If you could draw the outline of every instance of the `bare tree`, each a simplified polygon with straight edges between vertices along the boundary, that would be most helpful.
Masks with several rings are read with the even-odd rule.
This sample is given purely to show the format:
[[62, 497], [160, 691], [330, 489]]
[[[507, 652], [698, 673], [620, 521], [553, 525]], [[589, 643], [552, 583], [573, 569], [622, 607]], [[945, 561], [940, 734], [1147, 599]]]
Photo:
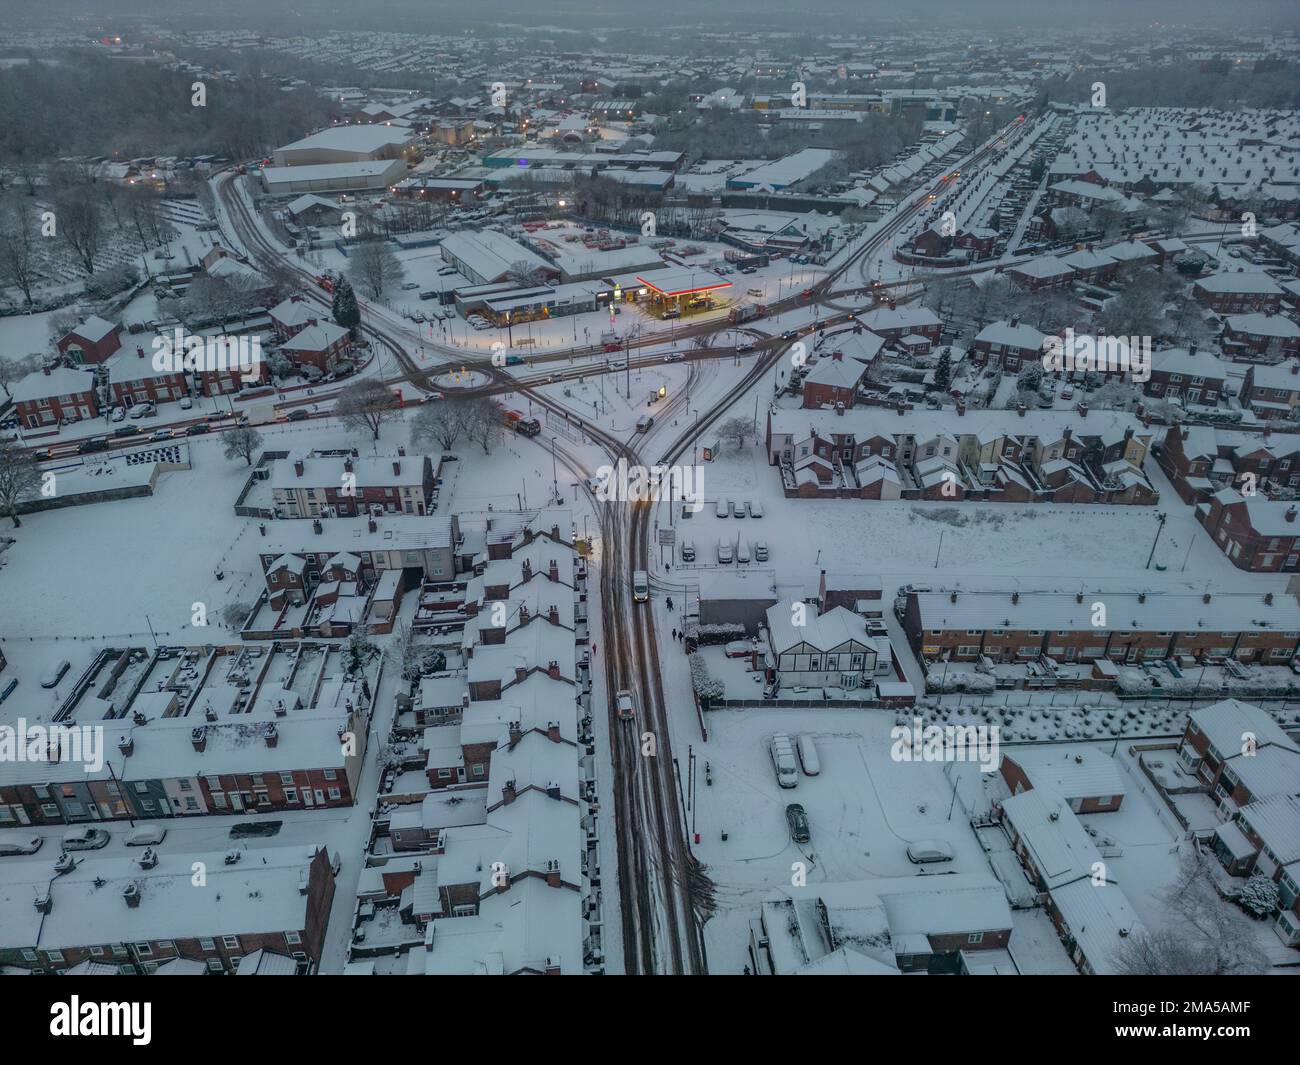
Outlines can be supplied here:
[[15, 358], [8, 358], [0, 357], [0, 388], [3, 388], [7, 396], [11, 396], [9, 385], [34, 372], [39, 368], [43, 358], [38, 354], [34, 354]]
[[358, 244], [352, 254], [349, 269], [349, 276], [355, 285], [364, 289], [373, 299], [379, 299], [390, 285], [397, 283], [403, 275], [403, 268], [396, 256], [382, 240], [372, 239]]
[[9, 202], [0, 216], [0, 280], [16, 287], [23, 295], [25, 302], [30, 305], [32, 301], [32, 291], [39, 277], [38, 269], [40, 260], [37, 250], [36, 227], [28, 203], [16, 199]]
[[95, 262], [100, 252], [105, 233], [105, 227], [100, 202], [86, 194], [84, 187], [65, 192], [57, 199], [55, 209], [56, 231], [76, 256], [87, 276], [94, 274]]
[[2, 440], [0, 444], [0, 510], [10, 518], [15, 529], [22, 525], [17, 513], [18, 505], [27, 497], [37, 491], [42, 481], [41, 472], [31, 455], [14, 441]]
[[381, 381], [369, 379], [356, 382], [341, 392], [335, 406], [335, 411], [348, 429], [355, 431], [370, 431], [373, 440], [378, 440], [382, 426], [386, 421], [396, 418], [398, 414], [397, 397]]
[[250, 467], [252, 459], [263, 445], [263, 437], [257, 430], [246, 426], [241, 426], [227, 431], [224, 436], [224, 456], [228, 459], [243, 458]]
[[462, 401], [436, 401], [424, 405], [414, 418], [411, 429], [412, 444], [418, 447], [427, 443], [436, 444], [443, 452], [453, 447], [464, 431], [463, 406]]
[[499, 442], [503, 434], [504, 423], [502, 410], [499, 404], [492, 400], [484, 398], [476, 398], [465, 401], [462, 413], [465, 434], [472, 442], [480, 444], [486, 454], [490, 454], [492, 444]]
[[753, 434], [753, 424], [751, 420], [740, 417], [733, 417], [725, 420], [718, 428], [718, 438], [732, 441], [738, 449], [742, 448], [746, 442]]

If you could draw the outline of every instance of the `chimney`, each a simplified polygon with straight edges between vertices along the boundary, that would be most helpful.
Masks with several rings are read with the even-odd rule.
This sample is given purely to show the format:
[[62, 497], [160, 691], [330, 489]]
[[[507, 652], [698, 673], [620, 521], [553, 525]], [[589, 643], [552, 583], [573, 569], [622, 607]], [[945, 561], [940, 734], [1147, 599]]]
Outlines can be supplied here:
[[519, 610], [519, 620], [521, 626], [528, 622], [530, 615], [528, 607], [526, 603], [521, 603]]
[[509, 746], [513, 748], [519, 741], [522, 736], [522, 726], [520, 721], [510, 721], [508, 727], [508, 740]]
[[401, 464], [399, 460], [394, 460], [392, 464], [394, 476], [400, 475], [401, 471]]
[[315, 518], [312, 523], [313, 529], [313, 533], [319, 535], [323, 533], [323, 526], [320, 518]]
[[47, 889], [33, 899], [34, 905], [38, 912], [47, 915], [52, 911], [52, 897]]
[[1016, 314], [1011, 317], [1009, 321], [1009, 325], [1013, 328], [1018, 327], [1020, 320], [1020, 315]]
[[549, 740], [556, 743], [561, 742], [560, 725], [558, 721], [549, 721], [547, 728], [547, 736]]
[[[559, 888], [561, 885], [561, 880], [560, 865], [558, 860], [552, 859], [547, 862], [545, 878], [548, 886], [554, 888]], [[558, 785], [556, 789], [558, 793]]]
[[959, 417], [964, 416], [966, 412], [966, 405], [963, 397], [958, 397], [956, 403], [956, 412]]
[[548, 572], [548, 579], [553, 582], [558, 582], [559, 577], [558, 564], [555, 559], [551, 559], [549, 563]]
[[836, 350], [831, 353], [832, 360], [838, 362], [842, 362], [843, 358], [843, 352], [840, 350]]
[[152, 847], [147, 847], [137, 860], [143, 870], [153, 869], [158, 863], [158, 858], [156, 853]]
[[264, 734], [265, 741], [267, 748], [275, 748], [278, 743], [278, 729], [273, 721], [266, 730]]
[[1146, 592], [1140, 592], [1137, 597], [1137, 601], [1140, 603], [1145, 603], [1146, 599]]
[[527, 675], [526, 667], [522, 665], [516, 665], [515, 670], [515, 683], [522, 683], [525, 679]]
[[369, 532], [373, 534], [377, 531], [377, 523], [374, 517], [370, 516], [367, 523]]
[[132, 881], [122, 890], [122, 895], [126, 903], [129, 908], [138, 908], [141, 900], [141, 893], [138, 881]]
[[1300, 374], [1300, 362], [1292, 362], [1290, 369], [1291, 374], [1294, 375]]
[[295, 459], [294, 466], [295, 475], [300, 478], [304, 475], [304, 462], [300, 459]]
[[353, 472], [354, 468], [351, 456], [346, 456], [343, 464], [345, 472]]
[[549, 607], [548, 616], [549, 622], [553, 625], [559, 625], [559, 620], [558, 605], [553, 604]]
[[547, 784], [545, 790], [547, 797], [558, 800], [561, 798], [561, 788], [559, 782], [555, 780], [550, 780]]
[[259, 523], [259, 532], [262, 537], [265, 537], [267, 534], [267, 527], [265, 521]]
[[141, 345], [137, 345], [137, 352], [138, 358], [144, 359], [145, 355], [144, 350]]
[[531, 579], [532, 573], [531, 561], [526, 557], [522, 562], [521, 568], [522, 578], [525, 582]]
[[834, 408], [835, 412], [837, 416], [844, 416], [845, 408], [843, 401], [837, 401]]
[[45, 376], [50, 376], [51, 370], [49, 366], [43, 366], [42, 371]]
[[549, 660], [547, 667], [547, 674], [551, 679], [560, 680], [560, 670], [558, 661], [554, 660]]
[[554, 540], [558, 542], [560, 539], [560, 533], [558, 524], [553, 524], [551, 528], [551, 535]]
[[545, 961], [544, 968], [544, 975], [561, 975], [561, 967], [559, 958], [548, 956]]
[[502, 789], [502, 804], [509, 805], [513, 803], [517, 796], [516, 785], [514, 779], [510, 779], [505, 782]]
[[1080, 402], [1077, 406], [1077, 410], [1080, 416], [1081, 417], [1086, 418], [1089, 410], [1089, 405], [1085, 402]]
[[1017, 414], [1022, 418], [1026, 416], [1027, 409], [1025, 403], [1017, 403], [1016, 408]]
[[293, 294], [290, 298], [291, 302], [297, 303], [302, 302], [302, 296], [299, 294]]
[[1271, 592], [1265, 594], [1264, 601], [1266, 605], [1272, 605], [1274, 600], [1274, 594]]
[[1190, 343], [1188, 349], [1189, 357], [1194, 357], [1197, 352], [1197, 343]]
[[128, 757], [133, 753], [134, 747], [134, 743], [133, 736], [127, 735], [121, 735], [118, 741], [118, 748], [123, 757]]
[[195, 751], [201, 753], [205, 750], [206, 744], [206, 732], [204, 728], [200, 727], [194, 727], [191, 732], [191, 740]]
[[1204, 593], [1202, 599], [1203, 603], [1207, 604], [1211, 602], [1211, 594], [1207, 592], [1208, 593]]
[[1018, 604], [1019, 600], [1019, 592], [1013, 592], [1011, 598], [1012, 604]]
[[399, 445], [397, 449], [397, 454], [401, 457], [405, 457], [406, 453], [405, 446]]
[[1285, 520], [1289, 523], [1295, 523], [1297, 512], [1297, 507], [1293, 505], [1287, 508], [1287, 510], [1284, 515]]

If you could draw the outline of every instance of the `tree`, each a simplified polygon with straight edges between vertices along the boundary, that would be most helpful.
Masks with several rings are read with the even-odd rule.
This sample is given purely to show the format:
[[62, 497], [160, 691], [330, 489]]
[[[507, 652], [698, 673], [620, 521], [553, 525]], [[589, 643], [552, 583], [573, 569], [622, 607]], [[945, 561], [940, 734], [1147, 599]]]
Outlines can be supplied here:
[[99, 201], [89, 196], [87, 187], [83, 186], [61, 194], [55, 201], [56, 232], [73, 252], [87, 276], [93, 275], [105, 233], [105, 226]]
[[354, 340], [358, 336], [360, 321], [360, 312], [352, 285], [346, 278], [340, 278], [335, 287], [332, 300], [332, 314], [336, 323], [348, 329]]
[[412, 422], [411, 433], [412, 444], [418, 447], [428, 443], [436, 444], [442, 452], [451, 449], [464, 430], [463, 405], [462, 401], [437, 401], [424, 404]]
[[14, 441], [2, 440], [0, 444], [0, 510], [10, 518], [15, 529], [22, 525], [17, 513], [17, 508], [22, 501], [37, 491], [42, 482], [42, 475], [35, 461], [29, 453]]
[[937, 389], [944, 392], [948, 390], [952, 380], [951, 349], [946, 346], [942, 352], [935, 370], [935, 384]]
[[226, 605], [222, 610], [222, 619], [226, 627], [236, 631], [240, 629], [251, 612], [252, 608], [247, 602], [234, 602]]
[[348, 273], [355, 284], [364, 289], [375, 300], [381, 298], [388, 287], [398, 282], [403, 275], [402, 265], [393, 252], [380, 239], [369, 239], [358, 244], [352, 254]]
[[1136, 930], [1126, 939], [1113, 960], [1121, 973], [1128, 975], [1243, 975], [1262, 972], [1267, 966], [1267, 959], [1254, 944], [1248, 919], [1225, 903], [1217, 890], [1212, 858], [1195, 843], [1183, 850], [1178, 877], [1158, 894], [1170, 921], [1169, 930], [1159, 931]]
[[374, 643], [370, 640], [368, 628], [361, 624], [349, 635], [345, 648], [347, 672], [349, 675], [361, 671], [378, 650]]
[[42, 360], [41, 356], [37, 354], [11, 359], [0, 357], [0, 388], [3, 388], [7, 396], [11, 396], [9, 385], [38, 370]]
[[486, 398], [476, 398], [465, 401], [462, 415], [465, 435], [473, 442], [482, 445], [485, 454], [490, 454], [492, 444], [498, 442], [503, 435], [504, 417], [500, 405], [494, 401]]
[[39, 257], [37, 251], [36, 228], [30, 207], [21, 200], [16, 199], [9, 202], [0, 217], [0, 281], [12, 285], [20, 291], [29, 306], [32, 302], [32, 291], [39, 277]]
[[263, 436], [256, 430], [247, 426], [235, 428], [226, 432], [224, 436], [224, 456], [228, 459], [243, 458], [250, 467], [253, 457], [263, 445]]
[[335, 410], [347, 428], [354, 431], [369, 431], [376, 442], [379, 438], [381, 429], [385, 422], [396, 417], [398, 412], [397, 397], [380, 380], [366, 379], [357, 382], [342, 390], [336, 403]]
[[753, 433], [753, 424], [751, 420], [740, 417], [733, 417], [725, 420], [718, 428], [718, 435], [720, 439], [732, 441], [738, 450], [742, 448]]

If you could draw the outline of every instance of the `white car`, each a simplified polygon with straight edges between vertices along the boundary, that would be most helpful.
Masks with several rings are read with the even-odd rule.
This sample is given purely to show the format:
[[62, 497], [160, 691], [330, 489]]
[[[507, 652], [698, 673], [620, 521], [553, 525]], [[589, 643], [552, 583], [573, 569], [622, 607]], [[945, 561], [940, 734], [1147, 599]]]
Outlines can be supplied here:
[[43, 845], [43, 838], [39, 836], [33, 836], [29, 838], [9, 839], [0, 839], [0, 856], [22, 855], [35, 853]]
[[909, 845], [907, 849], [907, 855], [910, 861], [916, 864], [951, 861], [954, 857], [952, 847], [947, 843], [940, 840], [927, 839], [918, 841]]
[[167, 833], [167, 829], [161, 826], [145, 824], [136, 828], [127, 835], [124, 843], [128, 846], [152, 846], [162, 843]]
[[631, 719], [635, 717], [635, 708], [633, 695], [630, 690], [619, 690], [616, 694], [616, 708], [618, 717], [624, 719]]
[[764, 517], [764, 510], [761, 503], [756, 501], [747, 501], [746, 505], [748, 509], [749, 516], [756, 519]]
[[716, 502], [715, 511], [716, 518], [727, 518], [731, 509], [729, 500], [725, 499], [720, 499]]
[[111, 415], [111, 421], [115, 423], [123, 421], [126, 417], [127, 411], [125, 407], [118, 406], [113, 408]]
[[65, 851], [97, 849], [106, 845], [109, 841], [111, 835], [108, 831], [87, 826], [83, 826], [69, 830], [63, 835], [62, 846]]

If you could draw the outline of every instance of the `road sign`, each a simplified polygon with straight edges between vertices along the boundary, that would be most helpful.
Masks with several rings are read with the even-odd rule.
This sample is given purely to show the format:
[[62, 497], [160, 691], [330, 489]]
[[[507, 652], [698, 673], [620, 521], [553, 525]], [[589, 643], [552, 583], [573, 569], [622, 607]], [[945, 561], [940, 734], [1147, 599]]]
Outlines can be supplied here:
[[661, 546], [671, 546], [675, 544], [675, 529], [671, 527], [659, 528], [657, 542]]

